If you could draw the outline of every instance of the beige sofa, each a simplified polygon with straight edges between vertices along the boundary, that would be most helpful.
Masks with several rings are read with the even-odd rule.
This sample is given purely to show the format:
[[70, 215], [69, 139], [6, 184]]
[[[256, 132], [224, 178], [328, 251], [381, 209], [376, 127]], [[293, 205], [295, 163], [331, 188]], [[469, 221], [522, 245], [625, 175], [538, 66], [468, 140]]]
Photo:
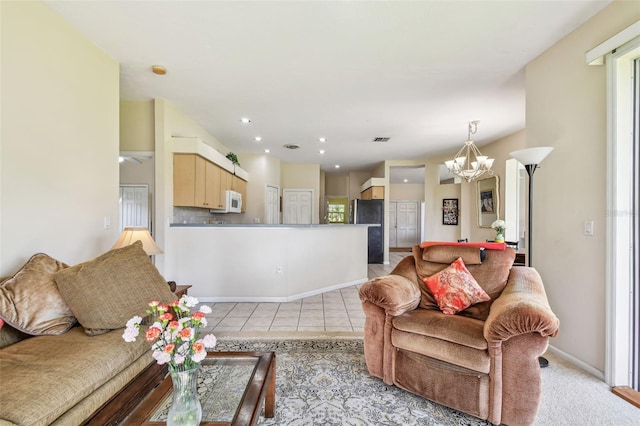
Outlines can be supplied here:
[[[427, 248], [414, 247], [412, 256], [405, 257], [390, 274], [367, 282], [360, 288], [360, 296], [365, 314], [364, 346], [366, 362], [370, 374], [380, 378], [389, 385], [394, 385], [439, 403], [489, 421], [494, 424], [525, 425], [534, 423], [540, 401], [541, 385], [538, 357], [547, 349], [549, 336], [556, 335], [560, 323], [549, 306], [540, 276], [532, 267], [512, 267], [515, 255], [513, 249], [483, 250], [476, 247], [435, 245]], [[427, 284], [440, 280], [458, 258], [462, 259], [468, 271], [490, 300], [477, 303], [455, 314], [446, 314], [441, 311], [441, 301]]]
[[[0, 317], [4, 323], [0, 331], [0, 425], [55, 425], [104, 424], [115, 421], [136, 403], [134, 391], [122, 399], [122, 391], [135, 379], [137, 384], [152, 386], [165, 372], [152, 361], [149, 344], [143, 338], [129, 344], [122, 339], [123, 328], [130, 317], [144, 314], [149, 300], [173, 301], [175, 297], [138, 242], [130, 246], [109, 252], [89, 262], [70, 267], [44, 254], [34, 255], [18, 273], [0, 283]], [[100, 410], [111, 401], [118, 410]], [[144, 389], [136, 389], [140, 397]], [[97, 411], [101, 417], [94, 417]]]

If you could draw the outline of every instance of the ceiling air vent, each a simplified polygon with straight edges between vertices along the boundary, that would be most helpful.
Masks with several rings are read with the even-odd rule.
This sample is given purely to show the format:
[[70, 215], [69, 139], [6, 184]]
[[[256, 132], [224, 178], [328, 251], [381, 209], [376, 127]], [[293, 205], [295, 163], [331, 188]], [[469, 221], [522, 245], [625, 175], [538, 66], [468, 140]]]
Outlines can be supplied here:
[[295, 144], [286, 144], [282, 146], [288, 149], [294, 150], [300, 148], [300, 146]]
[[375, 137], [372, 142], [388, 142], [390, 139], [390, 137]]

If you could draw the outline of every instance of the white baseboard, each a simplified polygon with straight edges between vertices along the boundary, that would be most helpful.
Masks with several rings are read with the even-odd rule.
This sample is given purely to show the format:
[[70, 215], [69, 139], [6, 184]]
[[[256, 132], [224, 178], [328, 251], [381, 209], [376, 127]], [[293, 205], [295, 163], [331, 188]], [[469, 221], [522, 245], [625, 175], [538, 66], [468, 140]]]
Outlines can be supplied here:
[[557, 356], [566, 361], [596, 377], [604, 382], [605, 378], [604, 372], [601, 371], [567, 353], [549, 344], [548, 350]]
[[268, 302], [273, 303], [285, 303], [304, 298], [313, 296], [347, 287], [364, 283], [368, 281], [368, 277], [334, 285], [306, 292], [284, 297], [263, 297], [257, 296], [235, 297], [198, 297], [199, 302], [216, 303], [243, 303], [264, 303]]

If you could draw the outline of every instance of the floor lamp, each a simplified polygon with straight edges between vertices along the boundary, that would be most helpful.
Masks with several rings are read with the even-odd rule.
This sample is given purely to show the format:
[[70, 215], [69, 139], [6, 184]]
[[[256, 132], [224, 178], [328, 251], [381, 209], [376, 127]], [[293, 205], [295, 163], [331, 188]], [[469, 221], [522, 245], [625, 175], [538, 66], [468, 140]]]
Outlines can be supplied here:
[[[529, 177], [528, 212], [527, 243], [527, 264], [530, 268], [532, 265], [532, 257], [533, 211], [533, 175], [538, 166], [548, 155], [555, 148], [551, 147], [537, 147], [535, 148], [529, 148], [512, 152], [509, 154], [523, 165], [524, 165]], [[539, 357], [539, 363], [541, 368], [548, 366], [548, 360], [543, 357]]]

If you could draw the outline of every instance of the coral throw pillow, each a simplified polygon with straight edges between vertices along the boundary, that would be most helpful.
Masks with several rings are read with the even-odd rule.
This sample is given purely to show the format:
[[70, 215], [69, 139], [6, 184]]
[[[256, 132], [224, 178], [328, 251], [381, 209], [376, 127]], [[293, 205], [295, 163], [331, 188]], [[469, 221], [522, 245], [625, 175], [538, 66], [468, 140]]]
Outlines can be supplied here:
[[468, 270], [463, 262], [462, 258], [459, 258], [447, 268], [423, 280], [432, 293], [441, 311], [446, 314], [455, 314], [477, 303], [489, 301], [490, 297], [480, 286]]

